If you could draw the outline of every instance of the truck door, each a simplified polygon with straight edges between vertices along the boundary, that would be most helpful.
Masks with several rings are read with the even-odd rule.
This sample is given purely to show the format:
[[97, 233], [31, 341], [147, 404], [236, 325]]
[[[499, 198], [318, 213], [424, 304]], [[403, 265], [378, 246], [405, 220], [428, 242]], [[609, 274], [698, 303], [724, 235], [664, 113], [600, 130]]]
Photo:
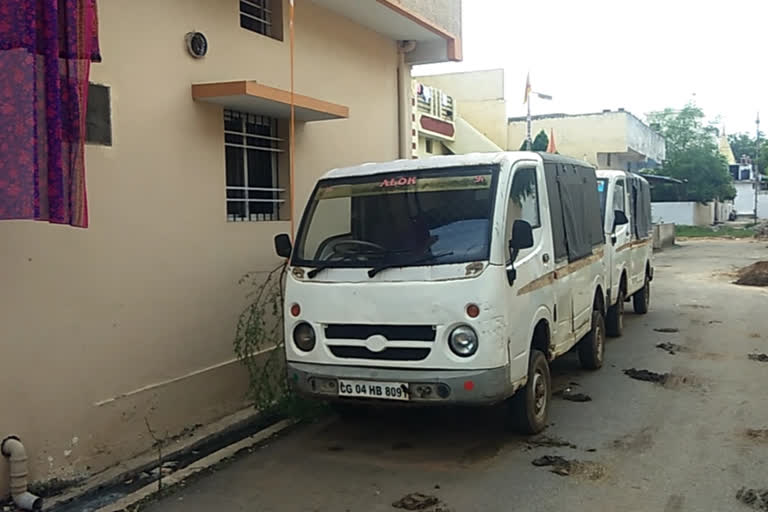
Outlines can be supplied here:
[[[611, 268], [612, 282], [615, 275], [616, 281], [611, 283], [618, 285], [621, 274], [621, 269], [625, 267], [629, 280], [633, 275], [631, 252], [630, 246], [631, 242], [631, 213], [627, 207], [627, 189], [625, 179], [619, 177], [613, 185], [612, 206], [607, 214], [611, 220], [611, 227], [610, 242], [612, 245], [613, 261], [610, 262]], [[615, 226], [614, 221], [615, 211], [624, 212], [630, 222], [619, 226]], [[612, 286], [613, 293], [618, 293], [618, 286]]]

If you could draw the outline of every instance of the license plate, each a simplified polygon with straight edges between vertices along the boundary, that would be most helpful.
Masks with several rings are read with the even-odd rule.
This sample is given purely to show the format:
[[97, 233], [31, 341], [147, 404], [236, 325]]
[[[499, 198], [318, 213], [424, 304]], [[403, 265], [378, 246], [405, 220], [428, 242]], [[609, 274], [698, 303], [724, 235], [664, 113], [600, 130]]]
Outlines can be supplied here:
[[338, 383], [339, 396], [371, 398], [393, 400], [409, 400], [409, 396], [408, 385], [403, 383], [350, 380], [339, 380]]

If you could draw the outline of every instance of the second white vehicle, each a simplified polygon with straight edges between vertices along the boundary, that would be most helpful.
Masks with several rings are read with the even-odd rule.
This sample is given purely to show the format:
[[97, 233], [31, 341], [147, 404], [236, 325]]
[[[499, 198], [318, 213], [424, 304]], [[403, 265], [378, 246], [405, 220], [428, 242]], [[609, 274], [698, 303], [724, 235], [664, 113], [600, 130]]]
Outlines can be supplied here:
[[652, 256], [652, 228], [650, 198], [650, 186], [644, 178], [634, 173], [616, 170], [598, 170], [597, 175], [597, 184], [606, 239], [606, 280], [608, 311], [606, 317], [606, 326], [607, 334], [614, 337], [621, 336], [623, 329], [623, 317], [625, 302], [632, 299], [635, 313], [642, 314], [649, 312], [651, 281], [653, 277]]

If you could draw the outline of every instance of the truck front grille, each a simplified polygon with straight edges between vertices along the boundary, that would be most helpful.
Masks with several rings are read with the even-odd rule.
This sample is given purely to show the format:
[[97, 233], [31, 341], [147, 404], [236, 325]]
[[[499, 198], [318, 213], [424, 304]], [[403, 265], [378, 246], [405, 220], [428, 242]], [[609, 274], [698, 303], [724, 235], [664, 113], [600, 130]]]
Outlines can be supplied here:
[[330, 324], [325, 327], [325, 335], [326, 339], [342, 339], [365, 340], [374, 335], [380, 335], [391, 341], [423, 341], [434, 342], [436, 336], [434, 326], [428, 325], [400, 325], [378, 324]]
[[330, 350], [334, 356], [341, 358], [350, 359], [389, 360], [390, 361], [419, 361], [427, 358], [430, 352], [431, 348], [411, 348], [395, 347], [387, 348], [380, 352], [375, 352], [371, 351], [365, 347], [355, 346], [329, 346]]

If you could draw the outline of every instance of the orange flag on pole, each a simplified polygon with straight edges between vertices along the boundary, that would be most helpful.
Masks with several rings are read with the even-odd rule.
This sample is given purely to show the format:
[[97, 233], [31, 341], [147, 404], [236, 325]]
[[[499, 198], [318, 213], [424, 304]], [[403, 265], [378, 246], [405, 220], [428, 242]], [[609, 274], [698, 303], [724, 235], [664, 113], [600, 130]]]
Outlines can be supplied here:
[[532, 90], [530, 82], [530, 73], [527, 74], [526, 82], [524, 98], [524, 104], [528, 102], [529, 101], [529, 97]]
[[548, 153], [557, 153], [553, 128], [550, 129], [550, 134], [548, 144], [546, 151]]

